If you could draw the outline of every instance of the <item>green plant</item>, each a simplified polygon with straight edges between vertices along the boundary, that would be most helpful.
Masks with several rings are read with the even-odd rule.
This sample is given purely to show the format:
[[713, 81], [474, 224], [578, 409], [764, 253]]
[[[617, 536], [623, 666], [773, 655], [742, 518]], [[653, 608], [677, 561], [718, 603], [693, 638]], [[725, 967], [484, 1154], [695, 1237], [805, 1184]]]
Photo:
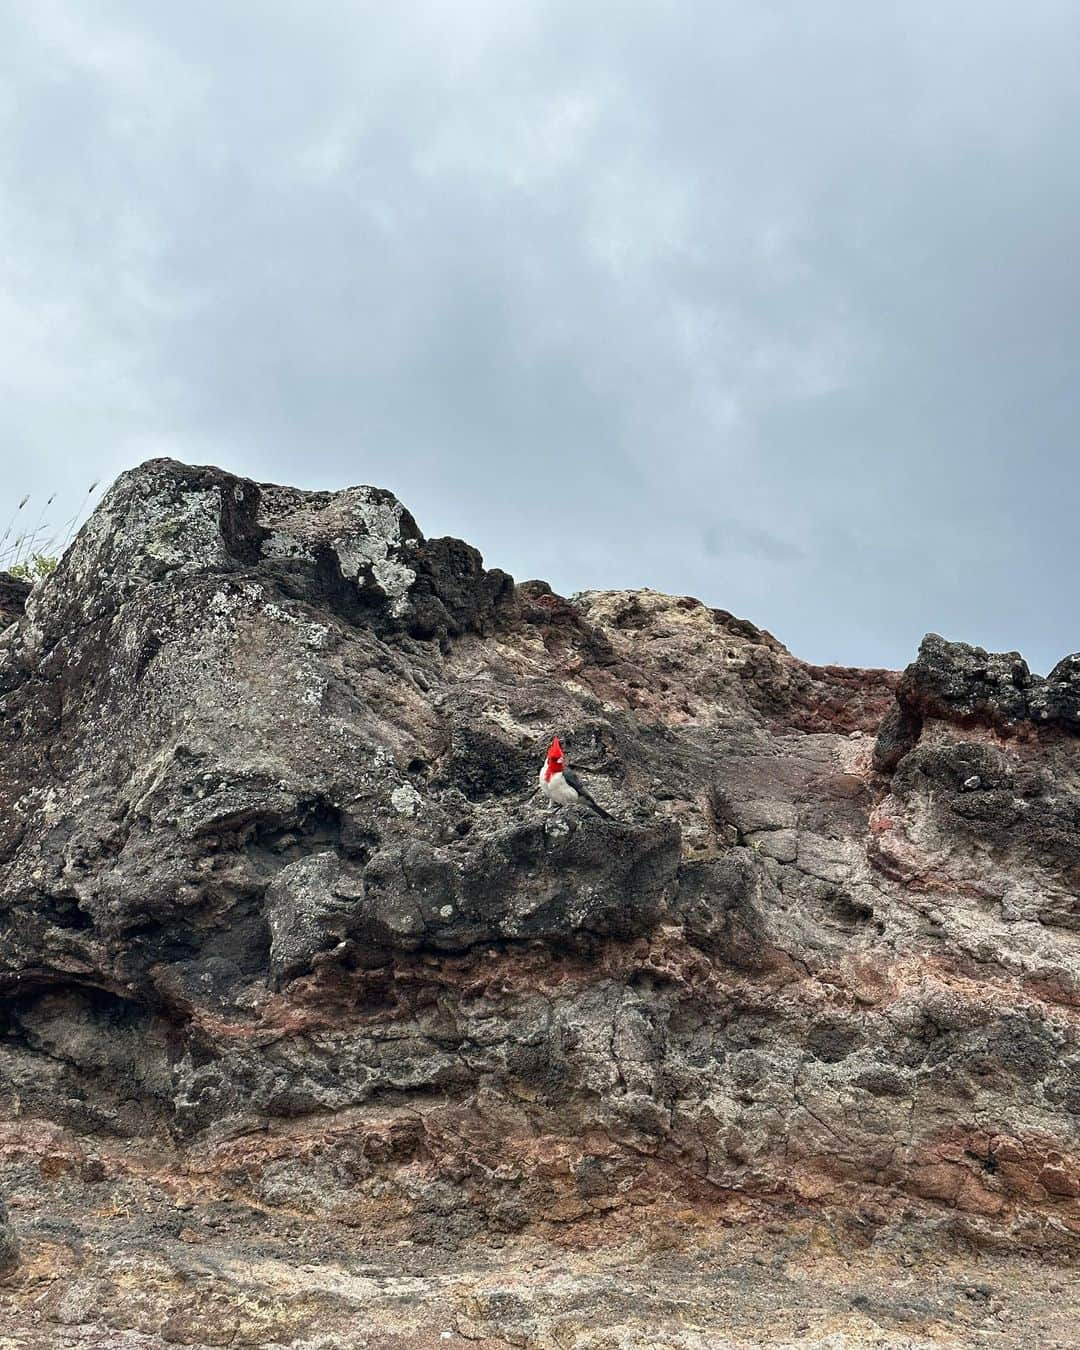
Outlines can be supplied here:
[[10, 575], [26, 580], [31, 580], [49, 575], [56, 569], [59, 559], [53, 556], [42, 553], [36, 553], [29, 556], [26, 560], [12, 565], [7, 569]]

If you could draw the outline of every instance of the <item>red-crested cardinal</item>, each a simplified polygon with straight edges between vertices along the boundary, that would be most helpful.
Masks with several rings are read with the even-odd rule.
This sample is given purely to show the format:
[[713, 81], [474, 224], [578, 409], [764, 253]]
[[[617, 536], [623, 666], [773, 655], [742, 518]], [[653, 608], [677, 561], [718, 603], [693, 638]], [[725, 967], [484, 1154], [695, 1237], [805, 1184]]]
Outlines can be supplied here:
[[549, 746], [544, 764], [539, 774], [539, 785], [545, 796], [552, 802], [560, 806], [583, 802], [605, 819], [614, 820], [612, 816], [594, 800], [579, 778], [566, 768], [564, 753], [557, 735]]

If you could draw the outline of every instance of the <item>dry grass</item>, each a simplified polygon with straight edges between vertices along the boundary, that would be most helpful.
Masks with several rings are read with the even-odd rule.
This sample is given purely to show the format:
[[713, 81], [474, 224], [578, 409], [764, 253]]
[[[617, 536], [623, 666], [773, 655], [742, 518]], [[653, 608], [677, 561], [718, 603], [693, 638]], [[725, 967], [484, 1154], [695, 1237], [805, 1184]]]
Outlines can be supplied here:
[[51, 523], [50, 512], [58, 494], [54, 492], [45, 500], [34, 518], [33, 494], [26, 494], [15, 507], [0, 540], [0, 569], [30, 580], [51, 573], [72, 539], [86, 513], [100, 480], [93, 480], [75, 512], [67, 519], [58, 524]]

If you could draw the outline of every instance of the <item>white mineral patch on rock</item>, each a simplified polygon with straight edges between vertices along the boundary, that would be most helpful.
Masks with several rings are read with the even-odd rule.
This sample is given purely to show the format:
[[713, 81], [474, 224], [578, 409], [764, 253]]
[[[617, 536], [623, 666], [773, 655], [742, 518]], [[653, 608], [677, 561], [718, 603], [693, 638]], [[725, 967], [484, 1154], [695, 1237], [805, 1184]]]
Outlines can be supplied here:
[[395, 501], [379, 501], [366, 489], [355, 489], [346, 507], [346, 515], [349, 525], [353, 527], [348, 534], [335, 539], [332, 544], [339, 558], [343, 575], [358, 581], [366, 567], [370, 567], [375, 580], [386, 596], [393, 617], [402, 617], [407, 610], [409, 591], [416, 579], [416, 573], [395, 556], [402, 543], [401, 532], [402, 505]]
[[391, 803], [399, 814], [411, 817], [416, 816], [422, 805], [422, 798], [416, 789], [409, 784], [405, 784], [393, 790], [390, 795]]
[[264, 539], [261, 548], [262, 555], [267, 558], [292, 559], [299, 559], [307, 561], [313, 561], [315, 555], [300, 540], [278, 532], [273, 532]]
[[273, 602], [269, 602], [263, 605], [263, 612], [269, 617], [281, 623], [286, 624], [298, 631], [297, 635], [309, 648], [322, 649], [328, 645], [330, 631], [327, 625], [311, 622]]
[[399, 555], [406, 542], [402, 537], [401, 523], [404, 510], [399, 502], [362, 485], [327, 496], [315, 496], [309, 501], [298, 494], [289, 511], [263, 518], [271, 532], [261, 545], [264, 557], [314, 559], [316, 544], [329, 544], [337, 556], [343, 576], [360, 583], [369, 572], [386, 597], [392, 617], [402, 618], [408, 610], [408, 594], [417, 574], [401, 560]]

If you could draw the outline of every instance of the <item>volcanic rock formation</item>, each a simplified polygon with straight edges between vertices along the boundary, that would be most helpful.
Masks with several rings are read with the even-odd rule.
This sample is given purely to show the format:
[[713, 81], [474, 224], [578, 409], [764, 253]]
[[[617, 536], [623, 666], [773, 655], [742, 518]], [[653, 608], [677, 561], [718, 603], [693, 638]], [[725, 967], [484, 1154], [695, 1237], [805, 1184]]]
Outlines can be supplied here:
[[[1009, 1338], [992, 1290], [972, 1293], [971, 1265], [993, 1250], [1025, 1325], [1019, 1344], [1052, 1344], [1072, 1315], [1065, 1270], [1080, 1246], [1080, 655], [1036, 678], [1021, 659], [928, 637], [904, 675], [800, 663], [771, 634], [693, 599], [639, 591], [557, 596], [541, 581], [516, 585], [459, 540], [427, 540], [393, 496], [372, 488], [306, 493], [157, 459], [119, 479], [51, 576], [28, 594], [1, 583], [0, 700], [0, 1183], [21, 1241], [21, 1263], [0, 1285], [0, 1330], [40, 1325], [42, 1345], [128, 1332], [192, 1344], [283, 1345], [684, 1345], [799, 1343], [859, 1344], [867, 1328]], [[613, 819], [545, 807], [534, 774], [555, 731]], [[554, 1252], [565, 1285], [523, 1277]], [[918, 1294], [898, 1292], [898, 1275], [925, 1260]]]

